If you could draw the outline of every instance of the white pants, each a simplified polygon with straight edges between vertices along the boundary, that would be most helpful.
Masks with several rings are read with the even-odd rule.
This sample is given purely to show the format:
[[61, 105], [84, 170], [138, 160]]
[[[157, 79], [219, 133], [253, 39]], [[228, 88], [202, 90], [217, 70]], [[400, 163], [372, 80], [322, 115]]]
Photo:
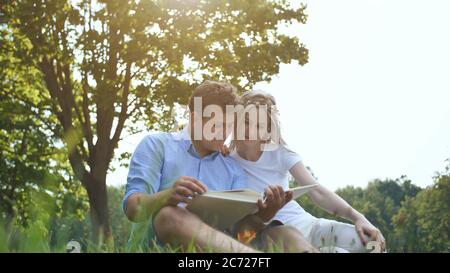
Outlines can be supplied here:
[[354, 225], [327, 219], [320, 218], [316, 218], [312, 224], [309, 234], [303, 234], [308, 238], [306, 238], [311, 244], [321, 252], [326, 252], [341, 253], [346, 252], [352, 253], [369, 252], [369, 250], [364, 246], [357, 233]]
[[295, 201], [290, 201], [282, 209], [281, 208], [273, 219], [279, 221], [284, 224], [292, 226], [299, 230], [305, 238], [313, 246], [323, 252], [349, 252], [353, 253], [366, 252], [370, 252], [371, 250], [366, 249], [357, 233], [354, 225], [326, 219], [322, 218], [317, 218], [307, 212]]

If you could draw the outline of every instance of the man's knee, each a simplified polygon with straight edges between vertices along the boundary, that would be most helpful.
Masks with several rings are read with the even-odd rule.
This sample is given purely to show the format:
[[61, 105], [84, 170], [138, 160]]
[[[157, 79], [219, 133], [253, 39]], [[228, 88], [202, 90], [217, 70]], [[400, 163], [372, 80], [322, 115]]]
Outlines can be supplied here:
[[161, 242], [165, 243], [169, 242], [171, 238], [175, 235], [182, 235], [182, 233], [186, 232], [190, 225], [187, 223], [196, 216], [190, 213], [185, 209], [180, 207], [168, 206], [162, 208], [154, 218], [154, 226], [156, 234], [158, 238]]

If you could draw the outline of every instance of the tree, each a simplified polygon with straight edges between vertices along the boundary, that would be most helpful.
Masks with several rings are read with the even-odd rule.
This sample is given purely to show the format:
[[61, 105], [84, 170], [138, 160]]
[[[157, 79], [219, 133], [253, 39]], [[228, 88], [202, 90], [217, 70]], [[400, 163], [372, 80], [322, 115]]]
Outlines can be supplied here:
[[118, 143], [121, 139], [124, 128], [131, 133], [138, 131], [138, 121], [145, 121], [148, 128], [167, 129], [172, 122], [170, 112], [177, 103], [185, 104], [194, 85], [207, 78], [225, 80], [239, 86], [241, 90], [251, 88], [257, 81], [269, 81], [274, 74], [278, 73], [280, 64], [295, 61], [302, 65], [307, 62], [308, 51], [297, 39], [278, 33], [278, 25], [296, 22], [305, 23], [304, 5], [297, 9], [290, 8], [288, 1], [266, 1], [262, 0], [240, 1], [196, 1], [190, 0], [142, 1], [77, 1], [57, 0], [53, 1], [20, 0], [8, 1], [0, 7], [1, 22], [8, 33], [7, 37], [15, 44], [14, 54], [21, 62], [21, 66], [35, 68], [45, 84], [46, 92], [39, 93], [40, 106], [48, 108], [56, 118], [59, 126], [52, 137], [63, 139], [67, 150], [67, 156], [74, 174], [86, 189], [89, 200], [93, 228], [94, 240], [101, 243], [104, 239], [112, 245], [112, 238], [106, 191], [106, 175]]
[[395, 226], [395, 232], [398, 237], [402, 239], [403, 247], [403, 251], [426, 252], [447, 252], [450, 248], [450, 229], [449, 225], [450, 221], [450, 202], [448, 197], [450, 196], [450, 165], [448, 165], [444, 172], [437, 174], [433, 185], [418, 193], [416, 197], [404, 201], [400, 210], [393, 218]]
[[[14, 220], [20, 226], [27, 227], [33, 215], [31, 207], [36, 204], [35, 198], [39, 195], [52, 195], [51, 204], [56, 205], [52, 210], [52, 215], [61, 214], [69, 214], [80, 208], [84, 194], [79, 183], [74, 183], [66, 157], [65, 149], [58, 141], [49, 137], [52, 131], [57, 130], [58, 124], [55, 123], [55, 116], [51, 115], [45, 107], [38, 106], [39, 100], [37, 95], [45, 90], [43, 83], [35, 78], [39, 78], [37, 70], [28, 68], [20, 65], [20, 61], [13, 55], [16, 44], [9, 38], [7, 30], [0, 29], [0, 37], [0, 97], [0, 221], [5, 222], [7, 227]], [[71, 203], [70, 207], [67, 203]]]
[[[60, 140], [49, 137], [52, 131], [58, 130], [58, 124], [54, 122], [57, 118], [44, 107], [38, 105], [43, 102], [38, 95], [46, 91], [43, 82], [39, 80], [39, 70], [23, 66], [14, 54], [14, 49], [20, 41], [15, 42], [8, 37], [9, 33], [4, 29], [0, 29], [0, 179], [0, 233], [3, 233], [3, 249], [10, 251], [49, 251], [50, 247], [55, 247], [58, 242], [64, 250], [67, 240], [54, 240], [54, 244], [48, 243], [50, 237], [55, 237], [56, 233], [52, 226], [51, 222], [58, 222], [63, 218], [83, 219], [87, 210], [86, 193], [79, 182], [75, 181], [66, 158], [66, 151]], [[58, 234], [62, 234], [58, 228]]]

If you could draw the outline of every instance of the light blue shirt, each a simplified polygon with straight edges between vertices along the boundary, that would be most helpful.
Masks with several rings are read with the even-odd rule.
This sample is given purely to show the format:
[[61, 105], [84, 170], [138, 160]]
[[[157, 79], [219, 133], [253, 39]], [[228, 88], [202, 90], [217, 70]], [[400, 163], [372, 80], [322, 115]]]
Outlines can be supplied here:
[[172, 133], [158, 133], [147, 135], [138, 145], [132, 156], [128, 174], [125, 194], [123, 202], [123, 208], [125, 212], [127, 199], [134, 193], [141, 193], [152, 194], [171, 187], [178, 177], [183, 176], [189, 176], [197, 179], [205, 184], [209, 190], [226, 190], [247, 188], [247, 181], [246, 174], [237, 162], [231, 157], [224, 157], [219, 152], [215, 152], [202, 158], [197, 153], [190, 139], [187, 127], [183, 131]]

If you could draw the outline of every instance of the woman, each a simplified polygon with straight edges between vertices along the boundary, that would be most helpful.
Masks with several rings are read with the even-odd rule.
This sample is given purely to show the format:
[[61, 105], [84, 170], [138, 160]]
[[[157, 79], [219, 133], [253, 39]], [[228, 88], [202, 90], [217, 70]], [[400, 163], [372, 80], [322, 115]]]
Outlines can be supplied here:
[[[318, 183], [303, 165], [301, 157], [287, 147], [280, 135], [280, 126], [274, 97], [267, 93], [260, 91], [251, 91], [246, 93], [240, 98], [240, 105], [244, 106], [244, 111], [238, 114], [238, 120], [235, 127], [234, 138], [230, 148], [231, 154], [241, 165], [247, 173], [250, 188], [262, 192], [269, 186], [273, 185], [282, 186], [286, 191], [289, 187], [288, 176], [290, 172], [298, 185], [303, 186], [317, 184], [315, 188], [309, 192], [309, 196], [316, 205], [330, 213], [352, 221], [354, 225], [321, 218], [317, 218], [308, 213], [294, 200], [287, 203], [276, 213], [271, 222], [286, 225], [291, 225], [298, 229], [311, 245], [323, 252], [367, 252], [376, 246], [383, 251], [385, 250], [385, 241], [381, 232], [362, 215], [336, 194]], [[250, 118], [250, 114], [244, 114], [256, 110], [258, 118]], [[267, 114], [267, 121], [258, 117], [262, 113]], [[268, 134], [263, 134], [259, 132], [261, 128], [267, 129]], [[239, 125], [245, 124], [245, 131], [239, 131]], [[238, 137], [245, 135], [244, 139]], [[257, 137], [251, 138], [252, 135]]]

